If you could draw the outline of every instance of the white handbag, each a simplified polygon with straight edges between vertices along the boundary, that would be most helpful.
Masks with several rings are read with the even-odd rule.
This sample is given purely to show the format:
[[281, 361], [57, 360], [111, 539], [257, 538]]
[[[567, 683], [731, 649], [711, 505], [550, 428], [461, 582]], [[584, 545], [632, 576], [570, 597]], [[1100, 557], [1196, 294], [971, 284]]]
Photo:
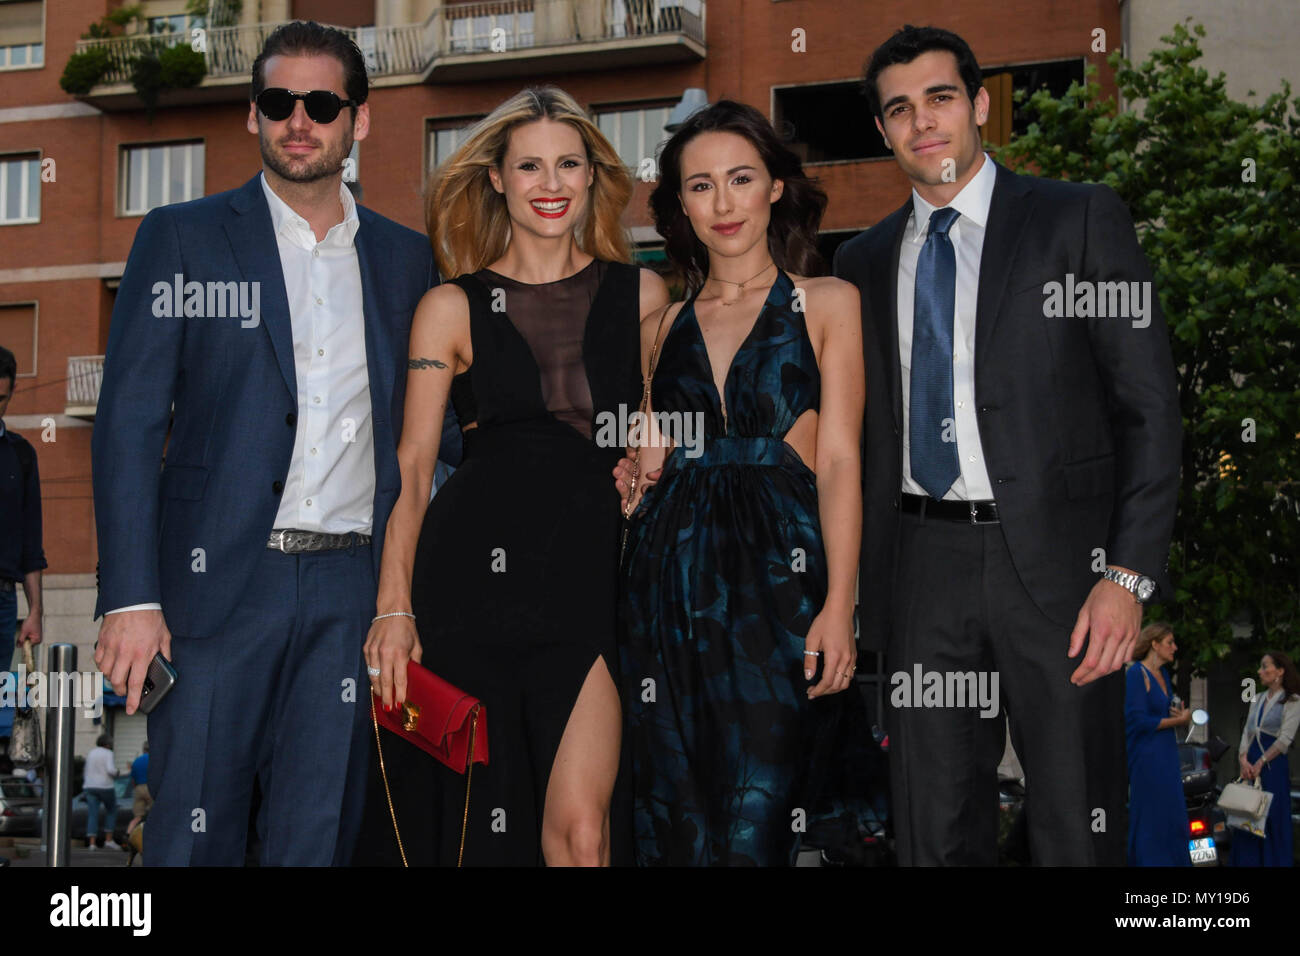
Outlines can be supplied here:
[[1273, 796], [1271, 792], [1263, 789], [1257, 777], [1250, 783], [1245, 783], [1240, 778], [1225, 786], [1216, 805], [1226, 813], [1255, 818], [1263, 817], [1267, 814]]
[[[1225, 786], [1216, 805], [1225, 812], [1227, 825], [1241, 829], [1260, 837], [1265, 835], [1268, 814], [1273, 800], [1273, 793], [1263, 788], [1258, 775], [1250, 784], [1244, 783], [1241, 777]], [[1255, 742], [1263, 749], [1257, 725], [1255, 732]]]

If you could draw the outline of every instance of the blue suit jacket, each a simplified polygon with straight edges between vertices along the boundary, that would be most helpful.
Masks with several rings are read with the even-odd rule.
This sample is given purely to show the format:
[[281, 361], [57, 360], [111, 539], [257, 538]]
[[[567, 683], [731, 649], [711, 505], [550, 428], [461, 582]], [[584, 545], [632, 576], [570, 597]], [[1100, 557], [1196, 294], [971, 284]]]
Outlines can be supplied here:
[[[298, 405], [290, 313], [270, 212], [258, 176], [239, 189], [151, 211], [137, 231], [114, 307], [92, 442], [94, 497], [100, 566], [96, 615], [137, 603], [160, 602], [170, 631], [190, 638], [215, 635], [237, 603], [275, 521], [292, 454]], [[376, 489], [373, 507], [373, 557], [377, 574], [386, 523], [401, 488], [396, 448], [402, 422], [409, 329], [417, 301], [438, 281], [428, 238], [359, 206], [355, 239], [361, 279], [375, 458]], [[155, 316], [155, 282], [172, 283], [179, 272], [186, 282], [260, 282], [260, 322], [246, 328], [240, 317]]]

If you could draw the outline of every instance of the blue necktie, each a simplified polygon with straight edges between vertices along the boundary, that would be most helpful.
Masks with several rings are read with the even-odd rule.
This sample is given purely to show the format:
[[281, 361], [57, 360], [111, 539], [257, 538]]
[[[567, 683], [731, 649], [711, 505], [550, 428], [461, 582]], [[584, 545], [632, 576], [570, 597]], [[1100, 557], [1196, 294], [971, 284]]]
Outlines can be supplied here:
[[[960, 214], [954, 209], [946, 207], [935, 210], [930, 217], [928, 234], [919, 256], [916, 270], [910, 380], [909, 426], [911, 476], [934, 499], [942, 499], [960, 473], [955, 434], [952, 359], [956, 268], [954, 249], [947, 233]], [[951, 440], [943, 441], [945, 430]]]

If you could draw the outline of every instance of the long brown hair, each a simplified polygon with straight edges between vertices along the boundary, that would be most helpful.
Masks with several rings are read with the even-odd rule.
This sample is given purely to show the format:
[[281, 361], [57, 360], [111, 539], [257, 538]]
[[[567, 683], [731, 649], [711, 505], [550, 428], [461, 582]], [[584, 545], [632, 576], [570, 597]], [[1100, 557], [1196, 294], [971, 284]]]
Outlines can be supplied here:
[[1290, 657], [1282, 651], [1267, 651], [1263, 656], [1271, 658], [1275, 667], [1282, 669], [1284, 673], [1281, 683], [1285, 698], [1300, 695], [1300, 677]]
[[754, 146], [771, 177], [784, 181], [783, 195], [772, 205], [767, 233], [769, 251], [776, 265], [788, 273], [809, 276], [825, 275], [825, 264], [817, 248], [817, 234], [828, 197], [816, 182], [805, 174], [798, 156], [782, 142], [766, 117], [752, 106], [724, 99], [691, 115], [663, 146], [659, 159], [660, 180], [651, 195], [650, 204], [656, 228], [665, 239], [665, 253], [683, 273], [689, 291], [699, 290], [708, 276], [708, 249], [695, 233], [679, 199], [682, 183], [681, 158], [684, 148], [694, 137], [707, 132], [730, 132], [742, 136]]
[[510, 221], [505, 198], [492, 188], [488, 170], [502, 166], [513, 129], [543, 118], [570, 123], [582, 137], [594, 174], [588, 205], [575, 230], [575, 240], [584, 253], [606, 261], [628, 262], [631, 258], [631, 243], [619, 220], [633, 192], [632, 179], [614, 148], [571, 96], [555, 86], [528, 87], [501, 104], [469, 131], [463, 144], [431, 173], [426, 190], [425, 215], [426, 227], [443, 279], [474, 272], [501, 258], [510, 240]]

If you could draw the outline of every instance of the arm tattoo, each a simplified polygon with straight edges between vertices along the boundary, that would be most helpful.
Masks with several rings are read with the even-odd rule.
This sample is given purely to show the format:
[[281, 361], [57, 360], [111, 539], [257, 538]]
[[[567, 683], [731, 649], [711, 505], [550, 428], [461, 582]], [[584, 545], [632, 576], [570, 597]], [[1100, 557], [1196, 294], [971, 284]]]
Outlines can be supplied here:
[[422, 358], [416, 358], [408, 360], [408, 369], [420, 369], [432, 367], [440, 369], [448, 368], [447, 364], [436, 359]]

